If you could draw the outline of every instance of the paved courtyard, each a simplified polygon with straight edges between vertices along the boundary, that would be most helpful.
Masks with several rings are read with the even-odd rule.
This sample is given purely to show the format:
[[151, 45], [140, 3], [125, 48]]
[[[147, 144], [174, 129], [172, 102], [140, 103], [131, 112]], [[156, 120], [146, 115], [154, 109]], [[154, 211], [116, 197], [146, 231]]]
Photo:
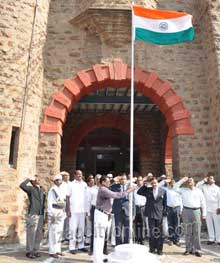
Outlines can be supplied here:
[[[20, 262], [27, 263], [33, 262], [52, 263], [57, 263], [61, 262], [66, 263], [83, 263], [92, 262], [92, 256], [90, 256], [86, 253], [79, 253], [75, 255], [68, 253], [68, 248], [66, 245], [63, 246], [64, 256], [57, 259], [50, 258], [48, 254], [48, 250], [47, 246], [43, 246], [42, 251], [42, 257], [37, 259], [31, 260], [25, 257], [25, 254], [23, 248], [7, 247], [0, 247], [0, 262], [3, 263], [22, 263]], [[184, 256], [181, 254], [185, 251], [183, 242], [181, 247], [174, 246], [170, 246], [167, 244], [165, 244], [164, 249], [164, 256], [158, 256], [161, 262], [162, 263], [206, 263], [211, 262], [209, 263], [220, 262], [220, 246], [217, 245], [207, 246], [204, 240], [202, 243], [203, 252], [203, 256], [200, 258], [193, 256], [195, 255]], [[147, 263], [147, 257], [145, 262]]]

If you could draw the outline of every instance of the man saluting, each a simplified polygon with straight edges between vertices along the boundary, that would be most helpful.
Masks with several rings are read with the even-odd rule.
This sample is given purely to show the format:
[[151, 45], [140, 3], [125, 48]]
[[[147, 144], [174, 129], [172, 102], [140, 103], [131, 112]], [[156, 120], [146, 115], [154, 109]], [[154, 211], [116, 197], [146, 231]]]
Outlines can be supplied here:
[[162, 255], [163, 253], [163, 214], [165, 213], [166, 209], [166, 202], [167, 200], [166, 191], [161, 188], [158, 187], [158, 182], [156, 178], [152, 178], [150, 182], [151, 187], [144, 185], [137, 191], [137, 194], [141, 195], [146, 197], [147, 201], [145, 208], [145, 214], [148, 218], [148, 220], [150, 232], [149, 240], [150, 252], [154, 253], [156, 249], [158, 255]]
[[39, 251], [40, 243], [42, 238], [43, 230], [44, 216], [45, 198], [45, 194], [41, 186], [40, 185], [40, 181], [37, 175], [35, 175], [35, 176], [31, 178], [26, 180], [20, 184], [20, 187], [23, 191], [27, 193], [29, 199], [29, 203], [28, 214], [26, 218], [26, 256], [29, 258], [33, 259], [37, 257], [40, 257]]

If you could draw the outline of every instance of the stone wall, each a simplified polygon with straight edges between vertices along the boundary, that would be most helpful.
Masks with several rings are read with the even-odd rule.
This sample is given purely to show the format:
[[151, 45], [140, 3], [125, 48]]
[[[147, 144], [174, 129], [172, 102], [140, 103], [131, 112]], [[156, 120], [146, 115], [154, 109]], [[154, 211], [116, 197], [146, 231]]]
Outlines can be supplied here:
[[202, 177], [209, 171], [213, 172], [216, 176], [216, 181], [220, 183], [220, 170], [219, 161], [220, 153], [219, 140], [220, 128], [219, 124], [220, 114], [220, 105], [219, 101], [220, 97], [219, 63], [220, 59], [219, 52], [219, 23], [220, 19], [219, 10], [219, 1], [214, 2], [197, 0], [186, 6], [190, 13], [194, 14], [194, 23], [196, 31], [196, 39], [192, 46], [194, 54], [195, 43], [197, 46], [197, 55], [191, 57], [190, 61], [193, 66], [196, 66], [197, 70], [191, 68], [189, 73], [186, 72], [187, 65], [184, 66], [184, 76], [191, 76], [185, 79], [188, 83], [187, 92], [179, 90], [182, 97], [187, 99], [184, 100], [192, 115], [192, 124], [195, 129], [195, 136], [181, 136], [175, 139], [173, 146], [173, 155], [178, 156], [178, 160], [174, 165], [174, 171], [183, 171], [179, 176], [188, 175], [194, 175], [196, 180]]
[[[49, 1], [42, 0], [38, 1], [34, 0], [22, 0], [20, 1], [5, 1], [0, 4], [1, 17], [0, 18], [0, 55], [1, 59], [0, 82], [0, 98], [1, 102], [0, 107], [0, 119], [1, 123], [0, 132], [0, 147], [1, 151], [0, 168], [0, 190], [3, 194], [1, 195], [0, 222], [0, 242], [8, 242], [17, 241], [21, 238], [20, 234], [23, 228], [24, 202], [24, 195], [18, 186], [23, 178], [33, 175], [36, 170], [36, 158], [38, 142], [39, 126], [39, 118], [41, 111], [43, 66], [42, 51], [44, 43]], [[8, 161], [12, 126], [20, 128], [19, 144], [17, 160], [16, 161], [17, 165], [13, 167], [9, 166]]]
[[198, 6], [195, 5], [195, 1], [159, 1], [158, 8], [163, 9], [178, 10], [185, 11], [194, 15], [196, 39], [192, 42], [169, 46], [154, 46], [148, 45], [148, 50], [146, 58], [150, 70], [155, 71], [163, 78], [169, 80], [172, 84], [178, 95], [181, 96], [186, 106], [191, 114], [191, 122], [195, 132], [195, 136], [179, 136], [175, 140], [176, 145], [172, 147], [179, 152], [173, 151], [173, 155], [179, 158], [174, 165], [174, 176], [181, 176], [188, 175], [197, 177], [207, 173], [209, 171], [215, 172], [215, 162], [213, 158], [212, 145], [212, 138], [209, 123], [209, 92], [207, 88], [207, 80], [204, 67], [205, 61], [204, 55], [205, 47], [203, 44], [203, 37], [201, 33], [202, 29], [201, 25], [197, 22], [201, 14], [197, 10]]
[[218, 177], [218, 182], [220, 183], [220, 126], [220, 63], [220, 33], [219, 29], [220, 25], [220, 15], [219, 11], [220, 5], [220, 1], [210, 1], [209, 6], [208, 4], [203, 8], [203, 12], [201, 16], [201, 29], [202, 37], [205, 49], [204, 60], [204, 67], [207, 80], [206, 88], [208, 92], [208, 96], [207, 99], [209, 103], [209, 130], [212, 135], [212, 147], [213, 157], [215, 164], [215, 168], [214, 172]]
[[[127, 11], [128, 15], [126, 15], [123, 21], [120, 15], [116, 20], [116, 16], [110, 17], [103, 15], [104, 22], [99, 19], [95, 25], [94, 22], [95, 18], [89, 22], [91, 24], [89, 28], [85, 21], [90, 21], [91, 14], [84, 14], [84, 12], [92, 5], [105, 7], [118, 6], [116, 7], [130, 6], [130, 1], [84, 1], [68, 0], [63, 1], [57, 0], [53, 0], [50, 5], [47, 29], [47, 38], [43, 53], [45, 69], [44, 70], [44, 85], [43, 110], [49, 103], [54, 92], [61, 88], [65, 80], [71, 77], [79, 71], [83, 69], [89, 68], [96, 64], [103, 62], [111, 62], [115, 58], [120, 58], [126, 63], [130, 64], [130, 38], [131, 34], [129, 30], [125, 31], [118, 35], [116, 32], [112, 32], [112, 43], [116, 43], [122, 39], [124, 39], [121, 45], [116, 47], [109, 45], [105, 40], [106, 34], [103, 36], [97, 32], [97, 31], [102, 21], [105, 25], [109, 25], [113, 22], [118, 23], [116, 28], [121, 29], [119, 28], [128, 25], [128, 30], [131, 22], [130, 17], [130, 11]], [[136, 63], [144, 68], [146, 67], [146, 45], [143, 43], [138, 43], [137, 46], [138, 51], [136, 55]], [[155, 2], [154, 0], [150, 0], [146, 1], [140, 1], [140, 2], [152, 7]], [[80, 20], [75, 21], [74, 18], [83, 12], [83, 22]], [[100, 14], [106, 10], [104, 8]]]
[[[183, 136], [176, 140], [177, 145], [181, 145], [183, 147], [174, 147], [178, 152], [173, 152], [174, 156], [179, 156], [179, 159], [174, 166], [176, 176], [186, 175], [199, 176], [210, 171], [215, 172], [216, 166], [212, 149], [212, 136], [210, 132], [209, 119], [209, 93], [207, 87], [207, 78], [205, 72], [205, 59], [204, 55], [206, 47], [203, 43], [203, 37], [201, 31], [201, 25], [197, 22], [200, 18], [199, 8], [202, 2], [197, 1], [188, 2], [182, 1], [156, 1], [158, 7], [156, 8], [185, 11], [194, 15], [196, 35], [196, 39], [192, 42], [169, 46], [154, 46], [146, 43], [138, 42], [135, 45], [135, 64], [145, 69], [158, 73], [161, 78], [170, 81], [177, 94], [182, 98], [186, 106], [191, 113], [192, 125], [195, 130], [195, 135], [192, 137]], [[62, 4], [62, 10], [66, 12], [60, 12], [60, 8], [56, 0], [51, 3], [49, 16], [47, 41], [44, 52], [44, 57], [46, 65], [44, 79], [44, 102], [43, 109], [51, 101], [51, 96], [57, 89], [61, 88], [65, 79], [70, 77], [80, 70], [101, 62], [106, 62], [111, 61], [115, 58], [120, 58], [126, 63], [130, 64], [130, 41], [125, 41], [131, 34], [119, 34], [124, 40], [125, 44], [120, 46], [108, 45], [107, 41], [110, 31], [103, 35], [97, 31], [99, 26], [95, 22], [90, 29], [84, 21], [90, 18], [83, 8], [82, 18], [74, 20], [74, 15], [71, 10], [75, 7], [76, 2], [69, 0]], [[125, 23], [130, 23], [129, 17], [127, 20], [118, 19], [118, 28], [123, 27]], [[92, 4], [107, 4], [109, 8], [110, 2], [96, 1]], [[113, 18], [106, 13], [106, 18], [110, 25]], [[117, 42], [117, 33], [111, 35], [114, 35], [111, 43]], [[145, 5], [155, 3], [151, 1], [145, 1]], [[98, 13], [91, 13], [97, 20]], [[117, 4], [126, 5], [124, 1]], [[88, 8], [90, 1], [87, 7], [82, 2], [82, 6]], [[100, 19], [99, 24], [104, 22]]]
[[[75, 3], [75, 10], [74, 10], [76, 15], [84, 11], [89, 8], [110, 8], [115, 9], [119, 8], [130, 9], [131, 3], [131, 1], [123, 0], [110, 0], [112, 1], [106, 0], [83, 0], [79, 2], [77, 0]], [[142, 5], [148, 7], [156, 7], [156, 0], [137, 0], [135, 1], [134, 1], [136, 5]]]
[[[0, 4], [0, 101], [0, 191], [4, 194], [0, 195], [0, 242], [8, 242], [21, 240], [25, 202], [24, 195], [18, 187], [21, 180], [37, 172], [48, 178], [44, 182], [49, 183], [49, 177], [59, 171], [60, 165], [60, 150], [61, 146], [59, 134], [39, 134], [39, 124], [43, 119], [44, 110], [51, 100], [52, 94], [62, 87], [64, 81], [70, 78], [80, 70], [91, 67], [95, 64], [111, 61], [115, 58], [121, 58], [125, 63], [130, 64], [130, 31], [120, 31], [123, 28], [130, 28], [130, 13], [125, 9], [130, 5], [130, 1], [113, 1], [99, 0], [93, 1], [61, 0], [7, 0]], [[198, 178], [211, 171], [220, 176], [220, 136], [220, 110], [219, 71], [220, 67], [219, 28], [220, 18], [219, 9], [220, 1], [195, 0], [191, 1], [173, 1], [140, 0], [135, 3], [163, 9], [182, 10], [194, 15], [196, 38], [194, 42], [170, 46], [153, 46], [146, 43], [136, 42], [135, 47], [135, 64], [144, 69], [158, 73], [162, 79], [166, 79], [170, 81], [177, 94], [181, 96], [186, 106], [191, 113], [192, 126], [195, 130], [195, 136], [178, 136], [172, 140], [174, 160], [174, 176], [192, 175]], [[105, 18], [99, 20], [90, 27], [84, 22], [81, 27], [74, 18], [86, 10], [91, 3], [93, 7], [122, 8], [125, 15], [119, 14], [115, 20], [107, 9]], [[17, 164], [14, 168], [8, 165], [10, 143], [12, 127], [18, 127], [20, 131]], [[111, 25], [116, 21], [120, 34], [111, 31]], [[104, 34], [99, 33], [99, 25], [109, 24]], [[93, 16], [96, 20], [99, 14], [93, 12]], [[85, 12], [83, 19], [89, 18]], [[150, 167], [145, 159], [146, 167]]]
[[41, 183], [45, 190], [47, 191], [51, 185], [52, 183], [52, 177], [60, 171], [61, 156], [60, 151], [61, 153], [61, 137], [59, 134], [41, 133], [39, 139], [38, 154], [36, 160], [37, 169], [37, 173], [41, 179]]

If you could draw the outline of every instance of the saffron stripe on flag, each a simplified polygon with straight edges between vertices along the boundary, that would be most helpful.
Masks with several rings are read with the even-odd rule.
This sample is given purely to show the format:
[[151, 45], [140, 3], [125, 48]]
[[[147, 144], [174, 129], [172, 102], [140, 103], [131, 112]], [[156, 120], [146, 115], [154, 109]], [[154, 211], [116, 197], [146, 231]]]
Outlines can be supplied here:
[[134, 14], [137, 16], [143, 17], [151, 19], [169, 19], [176, 18], [187, 15], [187, 13], [181, 12], [172, 11], [162, 10], [151, 9], [145, 8], [141, 6], [135, 6], [135, 5], [133, 6]]

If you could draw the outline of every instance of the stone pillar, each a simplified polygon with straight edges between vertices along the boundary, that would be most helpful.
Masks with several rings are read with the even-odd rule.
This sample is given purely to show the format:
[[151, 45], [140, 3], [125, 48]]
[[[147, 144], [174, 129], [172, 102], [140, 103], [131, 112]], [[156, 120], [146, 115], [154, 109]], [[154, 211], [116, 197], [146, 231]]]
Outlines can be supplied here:
[[40, 177], [42, 181], [43, 187], [44, 185], [47, 190], [51, 183], [51, 177], [58, 173], [60, 171], [61, 149], [61, 137], [59, 134], [45, 133], [41, 133], [40, 136], [38, 150], [36, 170], [37, 173]]
[[173, 177], [173, 168], [172, 163], [165, 163], [165, 174], [170, 177]]

